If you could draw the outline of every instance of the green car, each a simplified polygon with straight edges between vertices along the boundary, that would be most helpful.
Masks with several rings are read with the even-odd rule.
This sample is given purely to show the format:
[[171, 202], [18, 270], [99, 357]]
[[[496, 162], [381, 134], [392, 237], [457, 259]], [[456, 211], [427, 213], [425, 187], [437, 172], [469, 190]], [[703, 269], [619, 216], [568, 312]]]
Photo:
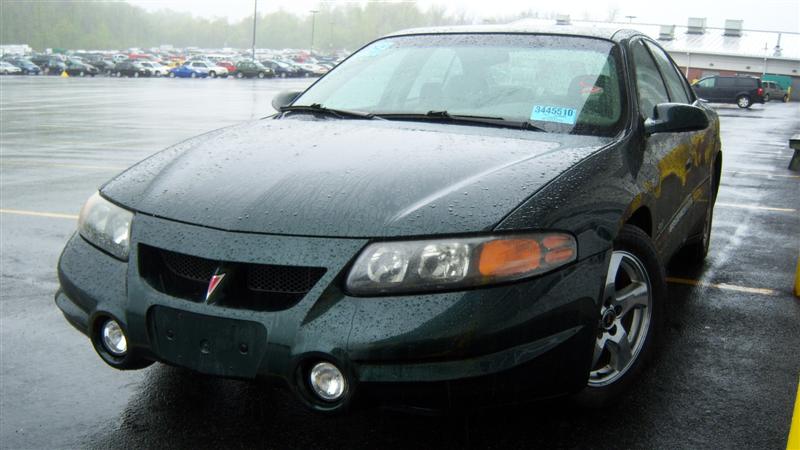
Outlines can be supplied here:
[[274, 76], [274, 72], [270, 69], [257, 62], [243, 61], [236, 65], [236, 70], [231, 74], [237, 78], [245, 78], [243, 77], [252, 78], [254, 77], [259, 78], [271, 78]]
[[276, 115], [204, 134], [164, 150], [113, 178], [88, 200], [58, 263], [60, 286], [54, 300], [69, 322], [89, 337], [101, 359], [117, 369], [137, 369], [156, 361], [218, 376], [252, 380], [279, 379], [307, 406], [319, 412], [341, 412], [361, 401], [430, 408], [461, 407], [569, 395], [602, 406], [633, 384], [655, 352], [668, 305], [663, 264], [681, 248], [699, 263], [707, 255], [722, 160], [718, 116], [696, 98], [685, 78], [658, 43], [632, 30], [532, 29], [520, 25], [421, 29], [389, 35], [364, 46], [303, 92], [285, 92], [273, 99]]

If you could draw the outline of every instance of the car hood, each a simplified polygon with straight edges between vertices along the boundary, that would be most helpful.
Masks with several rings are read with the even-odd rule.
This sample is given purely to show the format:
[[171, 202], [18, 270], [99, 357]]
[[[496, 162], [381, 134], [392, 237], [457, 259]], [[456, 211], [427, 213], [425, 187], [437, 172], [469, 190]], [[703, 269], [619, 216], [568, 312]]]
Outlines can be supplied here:
[[314, 236], [375, 237], [462, 233], [490, 230], [525, 199], [574, 164], [610, 142], [609, 138], [548, 134], [530, 131], [410, 122], [320, 119], [298, 115], [281, 120], [263, 119], [201, 135], [163, 151], [124, 172], [101, 188], [103, 195], [117, 203], [141, 213], [204, 226], [234, 231]]

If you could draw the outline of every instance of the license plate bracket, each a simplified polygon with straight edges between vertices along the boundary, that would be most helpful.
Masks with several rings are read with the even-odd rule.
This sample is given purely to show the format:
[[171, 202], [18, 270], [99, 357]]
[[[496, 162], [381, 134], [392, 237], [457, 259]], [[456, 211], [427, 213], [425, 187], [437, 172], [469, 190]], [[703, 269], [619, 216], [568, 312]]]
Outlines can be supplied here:
[[158, 356], [167, 362], [212, 375], [241, 378], [255, 378], [267, 345], [267, 330], [262, 324], [251, 321], [212, 316], [185, 311], [162, 306], [153, 306], [148, 313], [148, 318], [151, 341]]

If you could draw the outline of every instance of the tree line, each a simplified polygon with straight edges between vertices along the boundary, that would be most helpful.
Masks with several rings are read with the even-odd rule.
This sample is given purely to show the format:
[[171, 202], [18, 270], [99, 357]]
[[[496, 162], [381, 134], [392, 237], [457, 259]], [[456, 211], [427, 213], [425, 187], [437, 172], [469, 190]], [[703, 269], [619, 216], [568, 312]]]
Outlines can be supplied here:
[[[50, 48], [97, 50], [156, 47], [165, 44], [181, 47], [194, 46], [204, 48], [249, 48], [252, 44], [252, 16], [234, 23], [224, 18], [211, 19], [194, 17], [189, 13], [166, 10], [150, 12], [128, 3], [72, 1], [3, 1], [0, 5], [0, 44], [26, 44], [40, 51]], [[323, 52], [340, 49], [353, 50], [381, 35], [405, 28], [465, 23], [465, 17], [446, 14], [445, 9], [433, 7], [425, 11], [410, 3], [370, 2], [362, 5], [350, 3], [342, 5], [322, 4], [314, 20], [314, 49]], [[312, 15], [299, 16], [279, 9], [279, 11], [258, 15], [257, 22], [256, 44], [257, 48], [309, 48], [311, 44]]]

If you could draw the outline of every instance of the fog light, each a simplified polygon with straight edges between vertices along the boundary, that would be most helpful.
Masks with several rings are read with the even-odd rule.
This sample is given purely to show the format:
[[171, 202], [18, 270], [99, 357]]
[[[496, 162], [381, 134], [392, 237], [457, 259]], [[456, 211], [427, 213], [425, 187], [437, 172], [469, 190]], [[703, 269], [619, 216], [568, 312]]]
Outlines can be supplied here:
[[118, 322], [113, 319], [109, 319], [103, 324], [101, 332], [102, 341], [104, 346], [107, 351], [115, 356], [123, 356], [127, 351], [127, 341], [124, 333]]
[[311, 370], [309, 376], [310, 383], [316, 395], [322, 399], [328, 401], [334, 401], [340, 399], [343, 395], [346, 389], [346, 379], [340, 370], [332, 364], [327, 362], [319, 362]]

